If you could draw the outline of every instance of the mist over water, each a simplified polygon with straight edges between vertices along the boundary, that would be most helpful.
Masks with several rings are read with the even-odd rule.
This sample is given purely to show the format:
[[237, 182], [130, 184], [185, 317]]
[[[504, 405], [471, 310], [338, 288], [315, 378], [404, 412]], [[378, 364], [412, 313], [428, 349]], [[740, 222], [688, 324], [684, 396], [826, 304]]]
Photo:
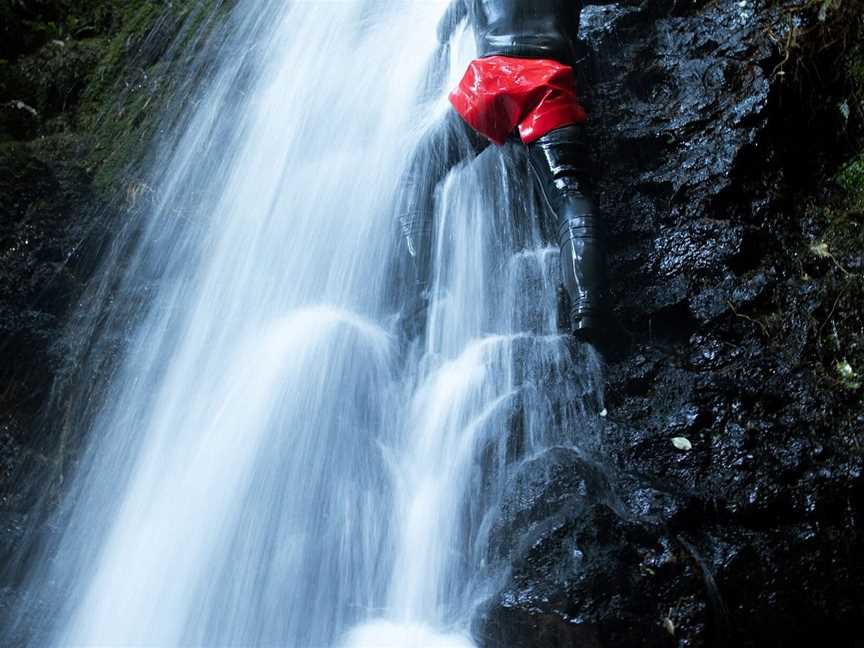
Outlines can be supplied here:
[[[32, 645], [275, 645], [295, 647], [472, 647], [472, 628], [509, 566], [492, 547], [502, 498], [520, 464], [550, 446], [593, 449], [600, 401], [598, 360], [590, 349], [576, 348], [557, 329], [557, 251], [544, 238], [544, 220], [519, 147], [492, 148], [451, 174], [439, 192], [434, 279], [424, 335], [405, 339], [413, 287], [403, 280], [394, 208], [402, 172], [413, 145], [445, 107], [444, 86], [436, 100], [419, 101], [443, 2], [246, 0], [235, 3], [222, 38], [204, 44], [215, 66], [152, 173], [156, 197], [120, 283], [118, 299], [137, 305], [128, 317], [122, 360], [87, 425], [85, 459], [59, 516], [62, 532], [32, 573], [20, 618], [31, 624]], [[472, 54], [466, 37], [452, 50], [451, 78]], [[36, 622], [31, 610], [48, 608], [50, 615]], [[95, 329], [88, 345], [108, 344]]]

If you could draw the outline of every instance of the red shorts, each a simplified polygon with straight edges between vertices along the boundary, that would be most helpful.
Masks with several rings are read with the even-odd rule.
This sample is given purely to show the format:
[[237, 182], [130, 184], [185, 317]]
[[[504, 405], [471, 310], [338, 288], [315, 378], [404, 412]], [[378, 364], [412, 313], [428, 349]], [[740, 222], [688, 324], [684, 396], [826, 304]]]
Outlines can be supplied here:
[[523, 143], [529, 143], [562, 126], [586, 121], [587, 116], [576, 95], [574, 72], [571, 67], [549, 59], [527, 59], [499, 56], [493, 56], [472, 61], [459, 85], [449, 96], [450, 102], [463, 119], [475, 130], [497, 144], [502, 144], [517, 126]]

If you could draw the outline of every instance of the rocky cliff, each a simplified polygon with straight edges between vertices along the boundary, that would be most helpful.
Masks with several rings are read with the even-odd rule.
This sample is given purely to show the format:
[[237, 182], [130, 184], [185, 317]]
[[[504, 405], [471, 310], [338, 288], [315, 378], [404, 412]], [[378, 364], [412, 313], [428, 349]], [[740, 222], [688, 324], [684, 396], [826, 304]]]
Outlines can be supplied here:
[[864, 341], [864, 269], [862, 119], [864, 88], [861, 2], [680, 1], [648, 0], [640, 5], [589, 6], [582, 15], [594, 140], [602, 169], [599, 202], [609, 221], [615, 314], [620, 326], [608, 355], [608, 410], [600, 455], [590, 460], [557, 449], [530, 463], [514, 483], [502, 530], [520, 520], [536, 534], [528, 547], [508, 553], [512, 576], [479, 628], [491, 646], [569, 646], [614, 648], [676, 646], [851, 646], [849, 637], [862, 638], [864, 563], [864, 480], [862, 476]]
[[[586, 57], [582, 67], [600, 171], [599, 202], [608, 218], [617, 333], [609, 351], [607, 409], [600, 456], [588, 458], [558, 449], [529, 463], [515, 481], [498, 538], [533, 533], [532, 543], [503, 543], [512, 576], [476, 629], [490, 647], [772, 646], [851, 645], [837, 640], [847, 632], [864, 639], [861, 453], [864, 440], [864, 317], [860, 306], [864, 293], [864, 128], [864, 55], [861, 1], [647, 0], [586, 7], [583, 17]], [[62, 334], [87, 282], [115, 234], [148, 197], [149, 188], [136, 170], [160, 128], [160, 106], [182, 94], [175, 68], [191, 2], [103, 0], [1, 0], [0, 52], [0, 550], [14, 542], [38, 495], [58, 493], [74, 448], [61, 422], [42, 415], [61, 412], [66, 395], [56, 378], [75, 370], [74, 336]], [[45, 475], [33, 491], [22, 488], [22, 473]], [[7, 598], [14, 596], [14, 582], [2, 582]]]

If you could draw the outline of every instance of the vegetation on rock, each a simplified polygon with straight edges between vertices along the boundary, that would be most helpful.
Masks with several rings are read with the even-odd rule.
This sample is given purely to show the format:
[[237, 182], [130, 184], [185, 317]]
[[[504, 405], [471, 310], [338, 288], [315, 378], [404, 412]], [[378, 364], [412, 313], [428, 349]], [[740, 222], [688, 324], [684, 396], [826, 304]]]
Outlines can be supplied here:
[[0, 0], [0, 296], [0, 525], [9, 525], [9, 533], [0, 533], [0, 552], [14, 540], [15, 531], [36, 497], [58, 493], [56, 485], [36, 484], [31, 492], [22, 487], [21, 475], [42, 467], [59, 484], [62, 480], [65, 447], [56, 423], [46, 425], [41, 416], [58, 398], [57, 379], [72, 359], [63, 331], [107, 244], [146, 194], [138, 170], [159, 127], [164, 104], [172, 100], [182, 101], [183, 42], [200, 35], [199, 22], [224, 2], [185, 0]]

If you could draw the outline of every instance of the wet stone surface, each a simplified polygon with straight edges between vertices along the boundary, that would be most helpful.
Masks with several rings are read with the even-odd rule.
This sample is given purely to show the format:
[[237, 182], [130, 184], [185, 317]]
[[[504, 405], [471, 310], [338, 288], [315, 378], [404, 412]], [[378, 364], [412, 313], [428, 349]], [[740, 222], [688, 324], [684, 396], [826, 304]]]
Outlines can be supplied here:
[[[862, 450], [864, 414], [860, 392], [838, 379], [837, 361], [861, 347], [862, 315], [847, 299], [861, 291], [854, 270], [862, 254], [850, 250], [838, 265], [807, 250], [827, 233], [825, 217], [813, 216], [813, 203], [830, 202], [833, 189], [826, 182], [848, 150], [850, 134], [830, 111], [838, 86], [812, 86], [819, 100], [806, 101], [775, 71], [785, 55], [771, 38], [788, 32], [790, 5], [721, 0], [717, 2], [617, 4], [587, 7], [582, 17], [587, 54], [583, 76], [600, 173], [599, 202], [609, 221], [614, 309], [620, 332], [607, 355], [607, 398], [601, 449], [590, 461], [555, 450], [533, 460], [511, 487], [499, 543], [510, 548], [511, 575], [478, 627], [486, 646], [573, 646], [588, 647], [852, 645], [848, 637], [862, 637], [864, 562]], [[836, 66], [836, 57], [810, 63]]]

